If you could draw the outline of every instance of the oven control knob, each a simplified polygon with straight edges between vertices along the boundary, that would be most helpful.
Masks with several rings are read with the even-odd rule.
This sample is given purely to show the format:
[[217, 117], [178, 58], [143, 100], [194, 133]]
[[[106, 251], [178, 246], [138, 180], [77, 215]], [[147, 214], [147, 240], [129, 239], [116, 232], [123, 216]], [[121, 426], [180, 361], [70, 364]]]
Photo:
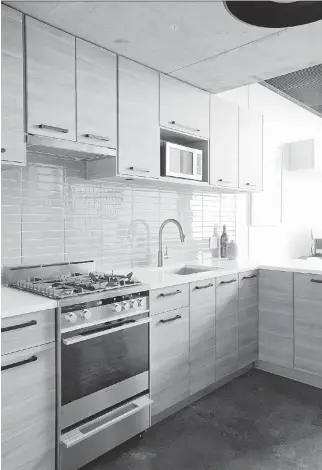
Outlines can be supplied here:
[[64, 316], [65, 320], [66, 320], [70, 323], [75, 323], [77, 321], [77, 317], [75, 313], [71, 312], [70, 313], [66, 313]]
[[80, 314], [81, 318], [86, 319], [92, 318], [91, 317], [91, 311], [87, 309], [84, 309]]
[[122, 311], [122, 305], [118, 303], [114, 303], [112, 306], [114, 310], [114, 311], [118, 312], [118, 313]]
[[131, 308], [137, 308], [138, 306], [139, 305], [137, 300], [135, 299], [133, 300], [131, 300], [130, 303]]
[[125, 301], [123, 301], [122, 304], [123, 309], [125, 310], [129, 310], [131, 306], [129, 302]]
[[139, 307], [142, 306], [143, 299], [142, 298], [138, 298], [137, 301]]

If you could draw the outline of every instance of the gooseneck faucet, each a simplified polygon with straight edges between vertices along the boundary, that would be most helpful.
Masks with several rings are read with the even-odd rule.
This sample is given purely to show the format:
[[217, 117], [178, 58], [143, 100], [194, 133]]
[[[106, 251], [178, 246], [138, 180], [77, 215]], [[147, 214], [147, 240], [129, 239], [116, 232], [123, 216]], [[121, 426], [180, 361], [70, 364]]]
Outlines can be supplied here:
[[169, 223], [174, 223], [178, 228], [180, 236], [180, 239], [182, 243], [185, 241], [185, 237], [182, 226], [181, 225], [176, 219], [173, 219], [169, 218], [171, 219], [166, 219], [161, 225], [159, 231], [159, 241], [158, 262], [158, 267], [162, 267], [163, 265], [163, 253], [162, 249], [163, 245], [163, 238], [162, 240], [163, 231], [164, 227]]

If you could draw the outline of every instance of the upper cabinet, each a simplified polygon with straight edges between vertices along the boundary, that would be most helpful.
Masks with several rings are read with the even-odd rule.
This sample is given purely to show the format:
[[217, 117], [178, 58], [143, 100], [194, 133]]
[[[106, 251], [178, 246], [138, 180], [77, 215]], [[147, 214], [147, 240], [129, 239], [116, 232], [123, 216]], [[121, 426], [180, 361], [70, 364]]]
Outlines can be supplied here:
[[263, 116], [249, 109], [241, 108], [239, 110], [239, 189], [258, 190], [262, 190], [263, 182]]
[[26, 45], [27, 105], [28, 133], [60, 138], [75, 141], [76, 137], [76, 100], [75, 77], [75, 37], [54, 28], [32, 18], [26, 16]]
[[210, 128], [210, 184], [219, 187], [227, 187], [238, 188], [238, 169], [239, 147], [239, 110], [238, 105], [212, 95], [211, 97]]
[[1, 9], [2, 20], [1, 49], [1, 58], [2, 62], [1, 73], [1, 162], [16, 165], [25, 165], [24, 119], [23, 66], [23, 38], [22, 15], [21, 13], [2, 4]]
[[160, 73], [160, 125], [172, 129], [205, 138], [209, 138], [209, 93], [184, 83], [176, 79]]
[[87, 42], [76, 38], [76, 72], [77, 94], [77, 141], [85, 143], [89, 143], [116, 149], [117, 143], [117, 74], [116, 55], [106, 50]]
[[156, 178], [160, 176], [160, 143], [159, 120], [159, 74], [153, 70], [125, 58], [119, 56], [119, 137], [118, 160], [118, 173], [122, 175], [131, 175]]

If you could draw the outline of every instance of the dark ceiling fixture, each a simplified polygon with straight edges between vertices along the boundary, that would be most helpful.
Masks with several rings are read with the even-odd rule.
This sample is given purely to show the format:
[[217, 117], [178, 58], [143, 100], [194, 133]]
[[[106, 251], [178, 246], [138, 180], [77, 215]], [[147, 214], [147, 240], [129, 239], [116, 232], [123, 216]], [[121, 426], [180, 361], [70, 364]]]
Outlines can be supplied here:
[[302, 25], [322, 20], [322, 1], [291, 1], [285, 0], [283, 1], [228, 1], [224, 2], [227, 9], [234, 17], [248, 24], [261, 27], [272, 28], [284, 28]]

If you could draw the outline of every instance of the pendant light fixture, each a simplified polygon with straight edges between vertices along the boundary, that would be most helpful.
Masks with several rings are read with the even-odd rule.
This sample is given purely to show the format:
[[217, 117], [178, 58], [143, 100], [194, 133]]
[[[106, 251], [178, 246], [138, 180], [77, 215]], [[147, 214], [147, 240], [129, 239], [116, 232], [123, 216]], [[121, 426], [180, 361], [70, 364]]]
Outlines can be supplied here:
[[224, 2], [227, 9], [235, 18], [254, 26], [270, 28], [284, 28], [302, 25], [322, 20], [322, 1], [287, 1], [228, 1]]

